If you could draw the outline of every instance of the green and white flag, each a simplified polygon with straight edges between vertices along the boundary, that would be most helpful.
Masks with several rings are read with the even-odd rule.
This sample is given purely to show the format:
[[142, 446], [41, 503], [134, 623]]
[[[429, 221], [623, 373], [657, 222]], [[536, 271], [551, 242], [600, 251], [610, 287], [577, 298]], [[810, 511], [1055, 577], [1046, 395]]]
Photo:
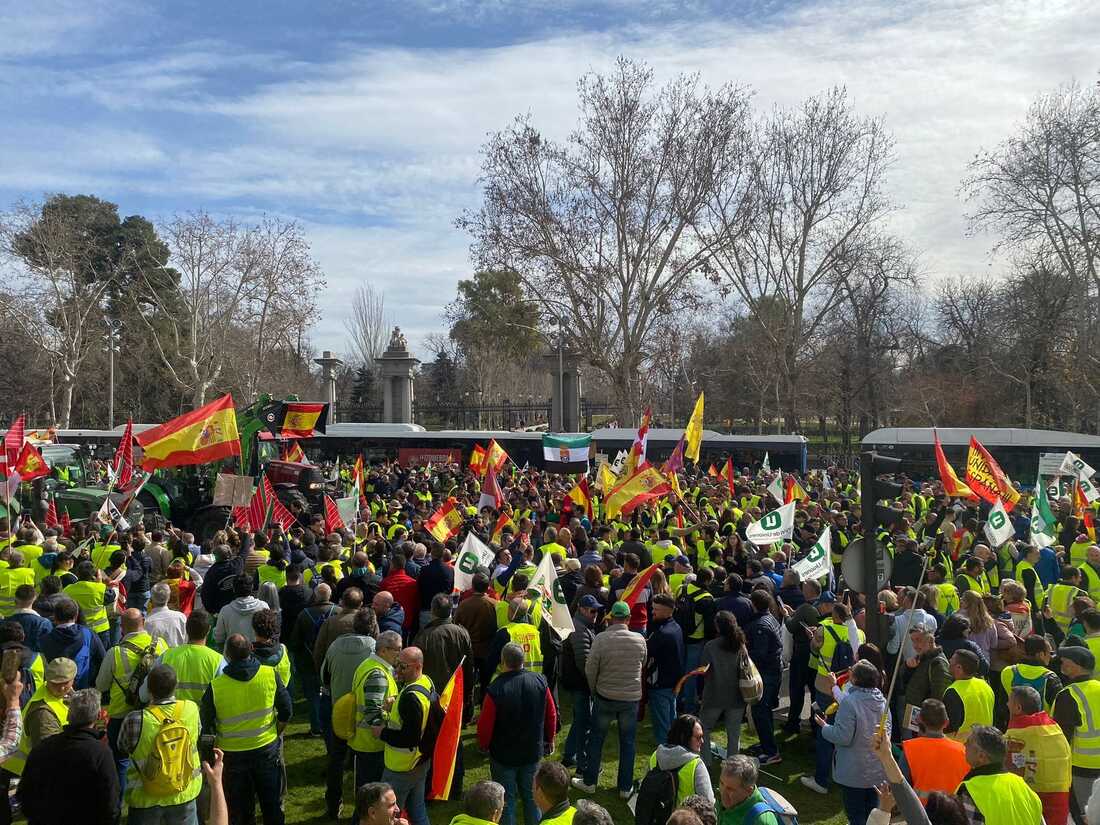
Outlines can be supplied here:
[[491, 572], [495, 555], [491, 549], [481, 541], [471, 532], [467, 536], [454, 564], [454, 586], [457, 591], [462, 592], [471, 588], [474, 574], [481, 568], [485, 568]]
[[1014, 530], [1002, 501], [998, 498], [991, 510], [984, 529], [985, 534], [989, 541], [992, 548], [998, 548], [1014, 536]]
[[541, 600], [541, 606], [543, 619], [549, 621], [551, 626], [563, 640], [575, 629], [553, 562], [555, 557], [553, 553], [545, 553], [528, 588], [528, 595]]
[[1041, 548], [1053, 545], [1056, 540], [1053, 530], [1056, 522], [1049, 506], [1046, 489], [1040, 482], [1036, 487], [1036, 494], [1033, 500], [1030, 522], [1030, 539], [1031, 543]]
[[770, 462], [769, 457], [769, 453], [766, 451], [763, 458], [762, 464], [762, 468], [763, 472], [767, 473], [771, 472]]
[[1073, 476], [1083, 481], [1090, 478], [1095, 474], [1095, 470], [1074, 453], [1067, 450], [1060, 469], [1065, 474]]
[[770, 483], [768, 484], [766, 489], [777, 502], [780, 506], [784, 504], [784, 490], [781, 473], [777, 473]]
[[779, 541], [790, 539], [793, 535], [794, 517], [796, 503], [793, 501], [773, 511], [767, 513], [762, 519], [749, 525], [746, 531], [746, 537], [752, 543], [761, 547], [768, 546]]
[[557, 435], [545, 434], [542, 439], [542, 443], [545, 469], [550, 472], [565, 473], [576, 473], [587, 472], [591, 447], [591, 435]]
[[826, 526], [818, 541], [812, 546], [807, 556], [799, 561], [791, 565], [791, 569], [799, 573], [802, 581], [815, 580], [829, 575], [831, 568], [831, 535], [830, 528]]

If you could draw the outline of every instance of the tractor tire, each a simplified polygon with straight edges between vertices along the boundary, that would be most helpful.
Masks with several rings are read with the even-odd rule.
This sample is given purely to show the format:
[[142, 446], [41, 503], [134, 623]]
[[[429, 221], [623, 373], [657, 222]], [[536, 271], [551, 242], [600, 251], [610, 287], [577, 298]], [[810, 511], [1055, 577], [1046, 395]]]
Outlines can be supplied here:
[[296, 488], [290, 486], [277, 488], [276, 493], [278, 499], [291, 513], [304, 512], [309, 513], [311, 509], [310, 504], [306, 496]]

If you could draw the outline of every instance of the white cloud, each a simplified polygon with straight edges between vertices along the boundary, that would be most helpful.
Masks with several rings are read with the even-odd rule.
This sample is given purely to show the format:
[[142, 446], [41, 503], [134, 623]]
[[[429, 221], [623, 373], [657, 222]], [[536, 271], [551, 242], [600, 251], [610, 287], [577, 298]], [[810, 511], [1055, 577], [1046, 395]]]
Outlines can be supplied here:
[[[277, 58], [224, 44], [187, 44], [147, 62], [122, 63], [55, 89], [58, 109], [89, 82], [100, 105], [128, 116], [113, 150], [104, 145], [104, 128], [74, 135], [41, 136], [13, 153], [11, 138], [0, 138], [0, 185], [40, 189], [104, 184], [149, 195], [168, 192], [178, 199], [215, 209], [268, 210], [307, 217], [314, 247], [330, 278], [325, 321], [314, 337], [321, 347], [341, 350], [347, 293], [364, 277], [376, 279], [414, 344], [437, 328], [439, 310], [453, 297], [455, 280], [468, 274], [467, 240], [452, 224], [460, 210], [477, 204], [478, 151], [488, 132], [505, 127], [516, 114], [530, 112], [537, 127], [562, 138], [576, 121], [576, 79], [588, 69], [606, 69], [619, 53], [648, 60], [662, 78], [681, 71], [698, 71], [709, 84], [737, 81], [755, 88], [758, 110], [791, 105], [834, 84], [846, 85], [857, 111], [883, 117], [897, 140], [897, 161], [888, 180], [892, 197], [905, 208], [894, 217], [895, 229], [920, 250], [926, 271], [937, 276], [986, 270], [990, 238], [968, 238], [957, 190], [970, 157], [1009, 134], [1036, 95], [1074, 77], [1091, 81], [1097, 68], [1094, 45], [1100, 38], [1100, 17], [1092, 0], [893, 2], [889, 0], [828, 1], [740, 23], [686, 16], [687, 22], [647, 25], [648, 15], [629, 13], [633, 0], [613, 0], [602, 8], [622, 9], [623, 25], [596, 33], [566, 31], [492, 49], [369, 49], [333, 51], [315, 63], [279, 64]], [[278, 79], [226, 93], [227, 73], [256, 68]], [[193, 119], [191, 132], [157, 135], [157, 110]], [[480, 22], [516, 12], [516, 4], [503, 0], [479, 8]], [[469, 13], [468, 3], [425, 0], [440, 15]]]

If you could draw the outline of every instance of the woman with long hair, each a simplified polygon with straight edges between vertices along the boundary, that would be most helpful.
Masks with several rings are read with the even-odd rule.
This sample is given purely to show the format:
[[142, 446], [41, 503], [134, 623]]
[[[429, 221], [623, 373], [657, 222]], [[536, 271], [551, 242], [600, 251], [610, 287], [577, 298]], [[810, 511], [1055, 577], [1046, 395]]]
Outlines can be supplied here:
[[[675, 805], [680, 806], [685, 798], [694, 794], [701, 795], [713, 804], [714, 794], [708, 770], [701, 757], [705, 736], [700, 720], [691, 714], [682, 714], [674, 719], [669, 728], [666, 743], [659, 743], [649, 762], [649, 767], [676, 772], [678, 780], [682, 774], [685, 781], [677, 781]], [[692, 779], [686, 782], [688, 773]]]
[[994, 621], [985, 604], [981, 593], [972, 590], [964, 592], [961, 596], [959, 613], [966, 617], [970, 626], [967, 638], [980, 647], [988, 660], [997, 643], [997, 632]]
[[728, 611], [719, 611], [715, 617], [716, 637], [705, 643], [699, 665], [710, 665], [704, 677], [701, 707], [699, 715], [704, 734], [703, 759], [711, 768], [711, 734], [718, 724], [724, 720], [727, 739], [727, 754], [739, 753], [740, 732], [746, 706], [740, 692], [742, 658], [747, 656], [745, 636], [733, 614]]

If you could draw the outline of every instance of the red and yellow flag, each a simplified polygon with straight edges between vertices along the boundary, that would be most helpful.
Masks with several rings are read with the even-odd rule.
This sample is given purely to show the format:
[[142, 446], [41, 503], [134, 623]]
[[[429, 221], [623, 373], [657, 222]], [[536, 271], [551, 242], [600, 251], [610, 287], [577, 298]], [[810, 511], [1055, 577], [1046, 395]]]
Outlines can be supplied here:
[[510, 526], [514, 533], [516, 529], [516, 525], [508, 513], [502, 512], [498, 518], [494, 527], [490, 540], [492, 543], [499, 544], [504, 529]]
[[425, 528], [442, 544], [459, 532], [463, 522], [463, 517], [461, 511], [453, 497], [450, 497], [442, 504], [425, 523]]
[[295, 441], [283, 451], [282, 460], [290, 462], [306, 463], [306, 457], [303, 450], [299, 444]]
[[483, 468], [486, 457], [486, 450], [479, 444], [475, 444], [472, 451], [469, 463], [469, 468], [474, 472], [479, 475], [483, 474]]
[[809, 496], [793, 475], [789, 475], [786, 480], [785, 489], [785, 504], [794, 501], [800, 502], [809, 498]]
[[980, 498], [994, 505], [999, 498], [1002, 502], [1005, 510], [1011, 512], [1021, 496], [985, 447], [972, 436], [970, 440], [965, 479], [967, 486]]
[[719, 476], [719, 471], [713, 463], [709, 467], [707, 471], [707, 475], [712, 478], [715, 478]]
[[934, 429], [934, 446], [937, 466], [941, 482], [947, 495], [952, 498], [958, 498], [969, 499], [976, 498], [973, 491], [966, 484], [962, 482], [946, 459], [938, 434]]
[[485, 460], [482, 468], [490, 466], [498, 472], [509, 459], [507, 452], [493, 438], [486, 451]]
[[24, 443], [18, 456], [13, 466], [14, 472], [20, 477], [21, 481], [26, 482], [48, 475], [49, 469], [45, 461], [35, 447], [29, 441]]
[[611, 519], [628, 514], [645, 502], [665, 496], [672, 490], [666, 477], [655, 467], [648, 465], [615, 488], [605, 501], [606, 517]]
[[651, 419], [651, 408], [646, 408], [642, 416], [641, 422], [627, 458], [622, 476], [629, 479], [645, 463], [649, 430]]
[[164, 467], [204, 464], [241, 453], [235, 412], [231, 395], [227, 395], [191, 412], [139, 434], [136, 439], [143, 451], [141, 467], [149, 471]]
[[633, 579], [623, 591], [620, 596], [620, 600], [626, 603], [632, 608], [660, 565], [655, 563], [637, 573]]
[[463, 659], [459, 664], [439, 697], [439, 702], [445, 713], [436, 742], [432, 760], [432, 781], [427, 793], [427, 800], [446, 800], [450, 795], [454, 775], [458, 749], [461, 744], [462, 721], [464, 701], [464, 686]]
[[732, 462], [732, 458], [727, 458], [726, 462], [718, 476], [721, 479], [726, 481], [728, 490], [731, 498], [734, 496], [734, 470]]
[[1087, 498], [1079, 481], [1074, 484], [1073, 502], [1075, 514], [1082, 522], [1082, 526], [1085, 532], [1089, 537], [1091, 541], [1095, 542], [1097, 536], [1094, 518]]
[[566, 503], [571, 502], [575, 505], [583, 510], [589, 519], [593, 519], [593, 511], [592, 500], [589, 488], [587, 477], [583, 477], [567, 494], [566, 499]]

